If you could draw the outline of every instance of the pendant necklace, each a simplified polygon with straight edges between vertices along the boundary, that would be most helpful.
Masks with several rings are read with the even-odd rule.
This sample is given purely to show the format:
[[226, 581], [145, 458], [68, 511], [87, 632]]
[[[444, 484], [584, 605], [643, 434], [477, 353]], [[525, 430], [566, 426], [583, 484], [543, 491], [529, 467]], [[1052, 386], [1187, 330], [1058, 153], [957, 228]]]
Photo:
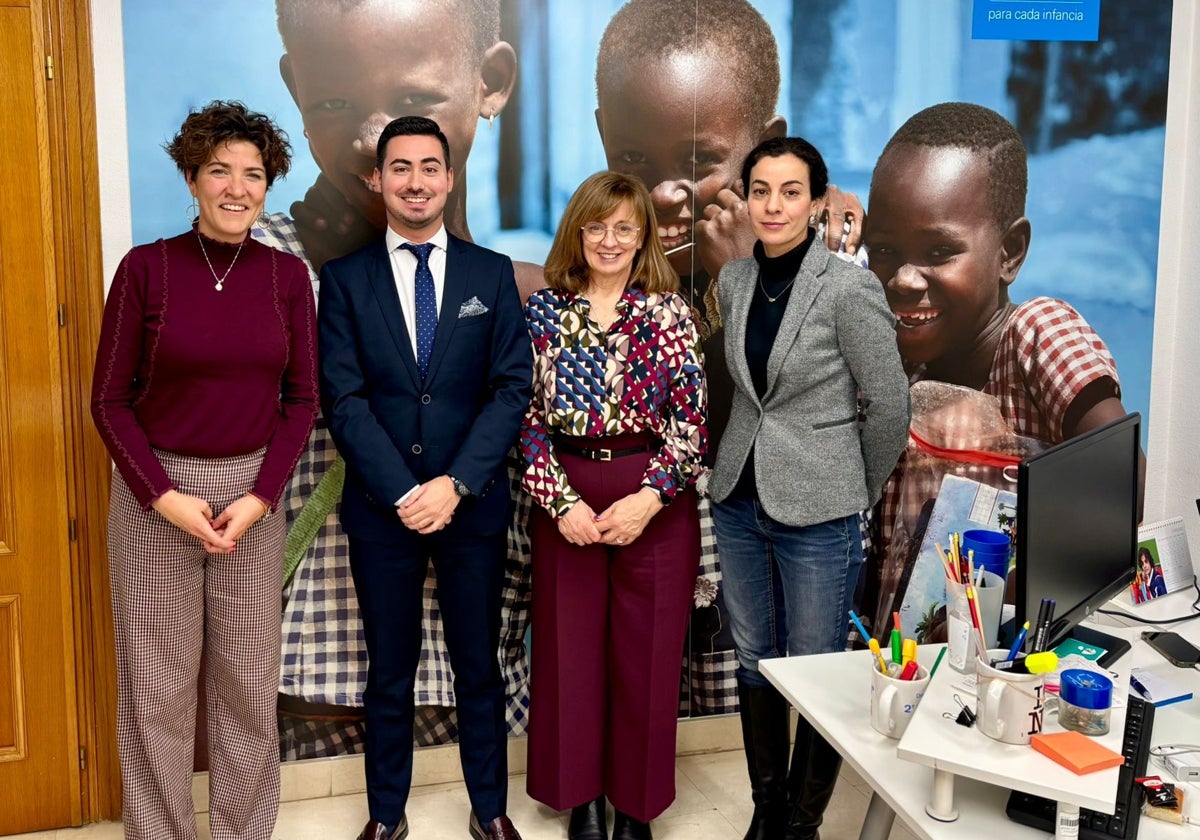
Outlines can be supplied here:
[[777, 295], [773, 297], [768, 294], [762, 281], [762, 271], [760, 266], [757, 277], [759, 287], [762, 291], [764, 296], [769, 303], [774, 303], [788, 291], [795, 282], [799, 275], [798, 273], [781, 289]]
[[238, 246], [237, 250], [229, 266], [223, 275], [218, 276], [210, 260], [203, 242], [201, 234], [197, 230], [197, 240], [200, 245], [202, 253], [213, 277], [216, 282], [214, 288], [218, 291], [222, 291], [224, 282], [228, 277], [238, 258], [245, 243], [244, 239]]

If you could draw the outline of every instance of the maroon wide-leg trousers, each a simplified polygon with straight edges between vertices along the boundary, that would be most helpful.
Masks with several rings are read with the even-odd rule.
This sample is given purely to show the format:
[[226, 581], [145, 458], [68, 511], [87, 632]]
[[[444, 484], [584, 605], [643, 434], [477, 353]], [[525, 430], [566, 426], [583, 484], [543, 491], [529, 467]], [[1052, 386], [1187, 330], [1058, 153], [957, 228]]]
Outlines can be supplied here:
[[[688, 489], [658, 513], [635, 541], [623, 547], [572, 545], [561, 536], [553, 519], [542, 509], [535, 509], [529, 521], [532, 550], [532, 658], [527, 787], [530, 796], [558, 810], [571, 808], [606, 794], [616, 809], [645, 822], [665, 811], [675, 797], [674, 770], [681, 662], [700, 554], [696, 493]], [[638, 453], [600, 462], [561, 452], [557, 453], [571, 483], [598, 516], [617, 499], [637, 491], [652, 453]]]

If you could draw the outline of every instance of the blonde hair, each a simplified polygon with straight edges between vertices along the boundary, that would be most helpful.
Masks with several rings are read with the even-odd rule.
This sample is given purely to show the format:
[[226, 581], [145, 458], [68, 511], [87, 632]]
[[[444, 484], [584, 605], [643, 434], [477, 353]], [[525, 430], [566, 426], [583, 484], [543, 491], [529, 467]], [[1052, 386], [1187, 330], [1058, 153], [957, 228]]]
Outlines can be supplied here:
[[602, 171], [588, 177], [573, 194], [561, 218], [554, 242], [545, 261], [544, 274], [547, 286], [556, 291], [578, 294], [587, 288], [589, 277], [589, 268], [584, 255], [581, 229], [586, 223], [605, 220], [627, 201], [632, 205], [635, 223], [641, 228], [642, 244], [634, 257], [628, 286], [652, 293], [679, 292], [679, 278], [668, 262], [658, 235], [654, 212], [648, 191], [641, 181], [626, 174], [610, 171]]

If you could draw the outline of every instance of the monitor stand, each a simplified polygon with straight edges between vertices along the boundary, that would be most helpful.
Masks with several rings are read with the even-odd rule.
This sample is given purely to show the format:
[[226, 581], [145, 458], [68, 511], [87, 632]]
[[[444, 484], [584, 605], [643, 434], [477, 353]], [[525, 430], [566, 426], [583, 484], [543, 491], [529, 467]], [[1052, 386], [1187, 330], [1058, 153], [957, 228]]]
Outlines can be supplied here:
[[1076, 625], [1067, 632], [1063, 638], [1071, 638], [1085, 645], [1102, 649], [1106, 651], [1097, 661], [1100, 666], [1107, 668], [1114, 662], [1131, 650], [1131, 643], [1123, 638], [1102, 632], [1094, 628], [1081, 625]]

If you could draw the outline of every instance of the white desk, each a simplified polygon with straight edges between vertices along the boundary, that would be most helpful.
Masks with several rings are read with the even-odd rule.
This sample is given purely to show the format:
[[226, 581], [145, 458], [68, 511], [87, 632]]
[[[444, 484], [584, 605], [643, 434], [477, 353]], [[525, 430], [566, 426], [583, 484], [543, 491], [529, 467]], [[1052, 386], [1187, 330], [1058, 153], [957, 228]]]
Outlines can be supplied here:
[[[933, 768], [901, 759], [897, 750], [899, 742], [876, 733], [869, 723], [870, 652], [861, 651], [769, 660], [760, 663], [763, 673], [840, 753], [874, 791], [860, 839], [885, 838], [897, 813], [912, 833], [926, 840], [969, 837], [984, 838], [1003, 836], [1007, 840], [1048, 837], [1046, 833], [1011, 822], [1003, 813], [1011, 785], [1006, 778], [1000, 785], [962, 777], [955, 781], [955, 797], [960, 817], [952, 823], [938, 822], [924, 813], [933, 785]], [[1200, 672], [1172, 669], [1172, 676], [1191, 685], [1198, 698], [1156, 710], [1153, 743], [1200, 742]], [[1184, 614], [1193, 597], [1179, 592], [1136, 610], [1118, 602], [1113, 606], [1145, 617], [1147, 626], [1156, 617]], [[1131, 653], [1113, 666], [1125, 680], [1130, 667], [1170, 665], [1146, 645], [1137, 640]], [[1179, 831], [1195, 832], [1146, 818], [1140, 825], [1139, 840], [1180, 840]], [[1200, 646], [1200, 619], [1164, 629], [1174, 629]], [[1200, 785], [1188, 785], [1188, 815], [1200, 821]], [[1104, 807], [1112, 807], [1116, 770], [1081, 777], [1086, 780], [1113, 774]], [[919, 652], [920, 663], [930, 668], [940, 646], [929, 646]], [[1057, 764], [1025, 748], [1027, 752], [1050, 772], [1059, 769]], [[922, 701], [922, 708], [942, 714], [932, 694]], [[954, 673], [944, 660], [934, 680]], [[987, 736], [952, 725], [956, 729], [987, 742]], [[1120, 634], [1120, 628], [1107, 623], [1099, 626], [1106, 632]], [[1136, 638], [1141, 626], [1130, 623], [1126, 632]], [[1114, 713], [1113, 731], [1119, 745], [1121, 731]], [[1150, 771], [1169, 776], [1152, 765]]]

